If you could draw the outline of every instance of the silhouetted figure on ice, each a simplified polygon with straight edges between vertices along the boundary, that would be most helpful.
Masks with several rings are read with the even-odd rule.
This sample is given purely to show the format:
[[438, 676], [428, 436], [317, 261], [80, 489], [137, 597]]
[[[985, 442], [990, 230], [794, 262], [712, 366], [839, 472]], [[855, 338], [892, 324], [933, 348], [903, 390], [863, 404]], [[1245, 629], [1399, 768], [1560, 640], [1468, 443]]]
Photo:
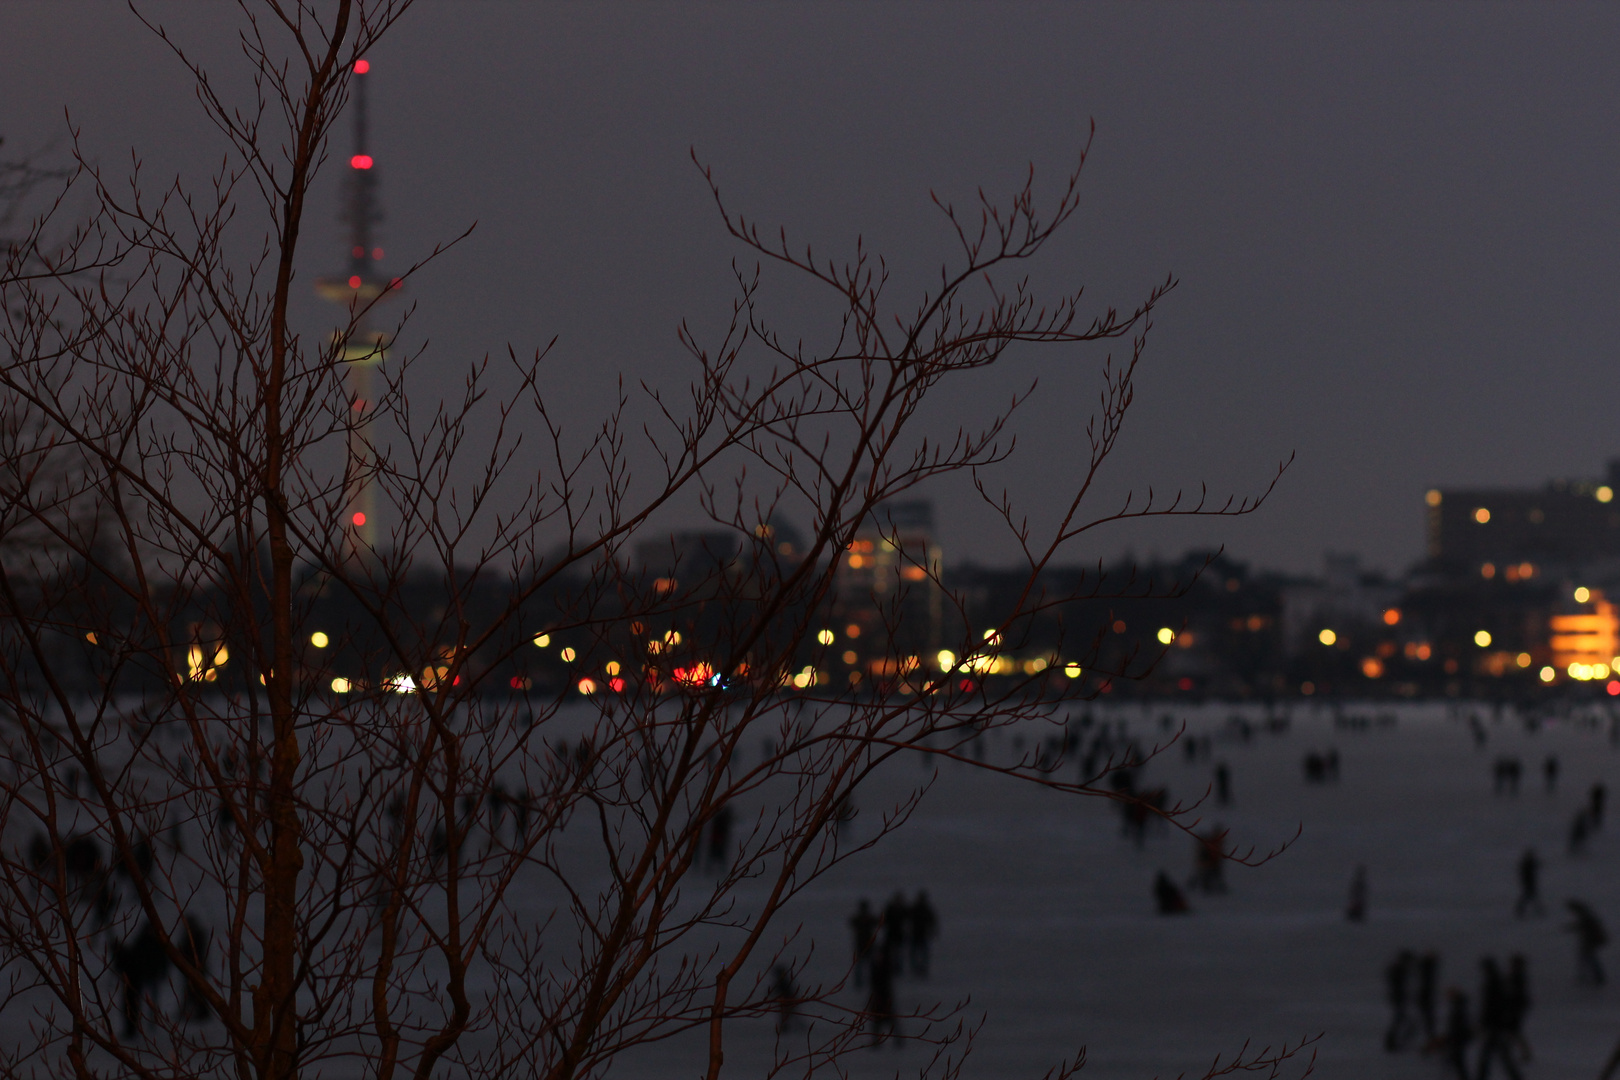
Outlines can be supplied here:
[[1225, 860], [1224, 843], [1226, 831], [1217, 823], [1212, 829], [1202, 834], [1195, 834], [1195, 869], [1189, 886], [1210, 895], [1227, 892], [1224, 877], [1224, 864]]
[[1590, 790], [1589, 796], [1588, 815], [1590, 819], [1590, 827], [1593, 832], [1602, 829], [1606, 799], [1606, 787], [1602, 782], [1595, 783]]
[[1513, 1003], [1507, 982], [1494, 959], [1488, 957], [1482, 960], [1482, 981], [1480, 1023], [1481, 1047], [1476, 1080], [1485, 1080], [1490, 1074], [1492, 1061], [1500, 1061], [1503, 1069], [1511, 1080], [1522, 1080], [1511, 1049], [1515, 1024]]
[[1163, 915], [1185, 914], [1189, 912], [1189, 905], [1183, 892], [1161, 868], [1156, 877], [1153, 888], [1158, 914]]
[[878, 933], [881, 922], [880, 918], [871, 908], [869, 901], [863, 898], [859, 902], [856, 911], [849, 921], [853, 933], [854, 955], [854, 986], [859, 987], [864, 986], [871, 972], [878, 941]]
[[729, 805], [722, 805], [715, 813], [709, 823], [708, 832], [707, 861], [710, 869], [717, 871], [723, 869], [727, 862], [730, 849], [730, 840], [734, 819], [734, 812]]
[[1532, 1055], [1528, 1040], [1524, 1033], [1524, 1024], [1532, 1005], [1528, 977], [1527, 961], [1523, 954], [1514, 954], [1510, 957], [1507, 975], [1507, 985], [1511, 1019], [1510, 1044], [1513, 1051], [1522, 1061], [1529, 1061]]
[[1571, 855], [1583, 855], [1591, 831], [1591, 827], [1587, 809], [1583, 807], [1577, 812], [1571, 825], [1568, 846]]
[[1326, 779], [1326, 768], [1324, 756], [1312, 750], [1304, 759], [1304, 773], [1307, 783], [1323, 783]]
[[1505, 756], [1497, 758], [1493, 770], [1493, 790], [1495, 794], [1504, 794], [1517, 795], [1523, 767], [1519, 759]]
[[1543, 766], [1544, 783], [1546, 792], [1550, 794], [1555, 792], [1560, 768], [1560, 762], [1556, 755], [1548, 755], [1544, 761]]
[[1425, 1047], [1432, 1045], [1437, 1037], [1437, 1007], [1439, 956], [1431, 950], [1420, 955], [1416, 962], [1416, 979], [1415, 1002]]
[[1215, 795], [1218, 805], [1228, 805], [1232, 802], [1230, 768], [1226, 762], [1221, 762], [1216, 765], [1214, 776]]
[[872, 1035], [872, 1045], [876, 1048], [888, 1035], [898, 1035], [894, 990], [894, 977], [895, 957], [891, 955], [887, 942], [876, 953], [870, 962], [871, 984], [866, 1010]]
[[174, 948], [185, 961], [200, 974], [196, 979], [186, 975], [181, 1004], [181, 1016], [186, 1019], [205, 1020], [211, 1016], [213, 1010], [203, 990], [202, 978], [208, 969], [211, 942], [209, 932], [196, 916], [187, 912], [174, 940]]
[[910, 934], [911, 908], [901, 891], [897, 890], [885, 905], [882, 914], [884, 936], [880, 951], [894, 969], [894, 975], [902, 974]]
[[113, 970], [117, 973], [122, 993], [123, 1038], [127, 1040], [140, 1036], [147, 990], [155, 988], [167, 977], [170, 963], [163, 939], [148, 919], [142, 923], [140, 931], [126, 943], [113, 945], [111, 958]]
[[1597, 955], [1598, 950], [1606, 945], [1608, 938], [1604, 923], [1588, 905], [1578, 899], [1568, 899], [1565, 904], [1571, 912], [1572, 920], [1563, 927], [1575, 935], [1577, 948], [1577, 982], [1597, 986], [1605, 984], [1605, 974]]
[[1415, 958], [1411, 952], [1403, 948], [1385, 968], [1384, 977], [1387, 1003], [1391, 1011], [1391, 1021], [1384, 1038], [1384, 1046], [1387, 1052], [1394, 1052], [1403, 1048], [1414, 1033], [1414, 1023], [1408, 1012], [1410, 978]]
[[1346, 917], [1349, 921], [1359, 923], [1365, 921], [1367, 912], [1369, 888], [1367, 871], [1364, 865], [1358, 863], [1352, 875], [1346, 912]]
[[1331, 748], [1325, 752], [1310, 751], [1304, 759], [1305, 780], [1309, 783], [1323, 783], [1336, 782], [1339, 777], [1339, 756], [1336, 748]]
[[911, 907], [909, 920], [910, 938], [909, 945], [911, 972], [918, 977], [925, 978], [929, 975], [931, 945], [938, 932], [939, 922], [937, 913], [930, 902], [926, 890], [920, 890], [915, 901]]
[[1542, 915], [1544, 911], [1539, 895], [1539, 873], [1541, 862], [1534, 849], [1526, 849], [1516, 866], [1519, 886], [1519, 895], [1514, 907], [1515, 917], [1522, 918], [1531, 913]]
[[1161, 787], [1134, 791], [1131, 798], [1123, 804], [1124, 832], [1133, 839], [1138, 848], [1144, 846], [1148, 825], [1162, 813], [1168, 798], [1166, 789]]
[[776, 1030], [779, 1034], [796, 1027], [798, 999], [798, 990], [792, 976], [792, 972], [788, 965], [779, 963], [773, 966], [769, 994], [770, 999], [775, 1002], [777, 1011]]
[[1454, 987], [1447, 990], [1448, 1012], [1444, 1041], [1447, 1064], [1459, 1080], [1468, 1080], [1467, 1054], [1474, 1037], [1474, 1028], [1471, 1016], [1468, 995]]

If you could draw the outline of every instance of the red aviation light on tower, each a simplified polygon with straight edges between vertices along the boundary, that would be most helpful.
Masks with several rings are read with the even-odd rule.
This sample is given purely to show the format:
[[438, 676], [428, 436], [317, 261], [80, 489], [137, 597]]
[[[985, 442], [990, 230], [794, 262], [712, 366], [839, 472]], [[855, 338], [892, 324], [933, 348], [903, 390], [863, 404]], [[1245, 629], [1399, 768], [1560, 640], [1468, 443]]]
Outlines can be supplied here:
[[370, 69], [369, 61], [364, 59], [360, 59], [355, 62], [353, 70], [355, 74], [363, 75], [368, 73]]
[[357, 154], [351, 157], [350, 162], [351, 167], [358, 170], [366, 170], [372, 168], [374, 163], [372, 156], [365, 154]]

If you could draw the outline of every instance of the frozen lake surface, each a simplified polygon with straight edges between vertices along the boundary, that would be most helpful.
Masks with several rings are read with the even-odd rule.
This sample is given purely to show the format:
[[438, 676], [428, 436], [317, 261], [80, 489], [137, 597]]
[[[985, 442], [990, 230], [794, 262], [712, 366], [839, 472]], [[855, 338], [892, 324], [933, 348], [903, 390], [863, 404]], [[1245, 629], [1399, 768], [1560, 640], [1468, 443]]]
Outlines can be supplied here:
[[[1105, 801], [1060, 797], [949, 764], [907, 828], [823, 881], [795, 912], [819, 945], [811, 970], [831, 980], [850, 953], [848, 917], [863, 895], [880, 905], [895, 889], [927, 888], [942, 920], [931, 980], [898, 983], [901, 1007], [971, 998], [968, 1015], [984, 1017], [965, 1075], [1035, 1078], [1085, 1046], [1084, 1080], [1201, 1076], [1215, 1054], [1318, 1034], [1316, 1076], [1333, 1078], [1444, 1076], [1437, 1057], [1384, 1051], [1384, 967], [1402, 947], [1441, 954], [1440, 988], [1459, 986], [1477, 1003], [1480, 957], [1522, 952], [1529, 960], [1534, 1006], [1525, 1027], [1535, 1055], [1526, 1076], [1593, 1078], [1620, 1036], [1620, 986], [1596, 989], [1575, 984], [1573, 936], [1563, 931], [1565, 897], [1582, 897], [1620, 932], [1620, 819], [1595, 836], [1582, 856], [1568, 854], [1570, 823], [1596, 781], [1615, 789], [1620, 759], [1607, 714], [1547, 720], [1531, 731], [1517, 715], [1433, 706], [1346, 708], [1347, 714], [1389, 714], [1392, 722], [1357, 730], [1338, 725], [1329, 709], [1294, 708], [1286, 731], [1266, 730], [1259, 712], [1220, 707], [1172, 712], [1191, 737], [1210, 737], [1211, 754], [1191, 762], [1177, 745], [1144, 769], [1140, 783], [1188, 800], [1204, 792], [1218, 760], [1231, 765], [1234, 802], [1205, 814], [1263, 851], [1303, 831], [1285, 854], [1259, 869], [1229, 866], [1227, 895], [1192, 894], [1190, 916], [1157, 916], [1150, 885], [1161, 867], [1182, 882], [1192, 873], [1194, 841], [1166, 828], [1151, 830], [1141, 849], [1122, 835], [1117, 809]], [[913, 1075], [929, 1056], [922, 1048], [890, 1045], [853, 1055], [846, 1063], [854, 1076]], [[1515, 920], [1516, 862], [1528, 846], [1540, 851], [1546, 917]], [[730, 1075], [758, 1075], [771, 1041], [769, 1024], [738, 1025], [727, 1056]], [[613, 1077], [696, 1075], [702, 1062], [666, 1045], [654, 1057], [619, 1060]], [[1092, 709], [1146, 744], [1161, 736], [1162, 709]], [[860, 803], [868, 815], [926, 774], [919, 760], [887, 775]], [[1355, 925], [1344, 916], [1350, 878], [1357, 863], [1366, 864], [1371, 885], [1368, 919]], [[1340, 755], [1337, 784], [1307, 784], [1302, 758], [1331, 747]], [[1493, 794], [1492, 764], [1503, 754], [1524, 760], [1518, 795]], [[1541, 764], [1551, 754], [1562, 764], [1555, 791], [1546, 791]], [[988, 740], [993, 757], [1012, 757], [1014, 735]], [[1487, 739], [1478, 746], [1465, 717], [1479, 714]], [[1247, 715], [1253, 732], [1242, 738], [1232, 716]]]
[[[863, 896], [879, 907], [894, 891], [927, 888], [942, 923], [930, 980], [901, 979], [896, 992], [902, 1009], [970, 1000], [965, 1017], [982, 1021], [964, 1076], [1036, 1080], [1085, 1047], [1084, 1080], [1201, 1077], [1215, 1056], [1319, 1035], [1315, 1076], [1338, 1080], [1436, 1078], [1447, 1074], [1437, 1057], [1384, 1051], [1384, 968], [1400, 948], [1441, 955], [1440, 987], [1459, 986], [1477, 1002], [1481, 956], [1527, 956], [1534, 1002], [1525, 1030], [1535, 1053], [1527, 1077], [1592, 1080], [1620, 1037], [1620, 986], [1579, 986], [1562, 902], [1572, 896], [1590, 903], [1620, 937], [1620, 806], [1579, 856], [1567, 850], [1571, 823], [1595, 782], [1620, 795], [1620, 747], [1608, 712], [1547, 719], [1535, 725], [1485, 708], [1414, 705], [1396, 709], [1347, 707], [1344, 714], [1388, 721], [1346, 727], [1329, 708], [1294, 707], [1286, 725], [1267, 725], [1259, 710], [1101, 708], [1084, 742], [1103, 724], [1149, 747], [1186, 722], [1187, 736], [1208, 749], [1192, 759], [1176, 744], [1140, 771], [1139, 784], [1188, 802], [1204, 794], [1220, 761], [1231, 768], [1233, 803], [1204, 809], [1204, 822], [1226, 825], [1234, 841], [1266, 851], [1300, 834], [1285, 853], [1258, 869], [1228, 866], [1225, 895], [1192, 894], [1188, 916], [1156, 915], [1151, 884], [1161, 869], [1183, 882], [1193, 873], [1195, 841], [1166, 827], [1151, 828], [1140, 846], [1122, 834], [1119, 808], [1107, 800], [1062, 796], [946, 761], [916, 815], [901, 831], [814, 884], [777, 928], [816, 942], [804, 982], [835, 982], [850, 961], [849, 917]], [[850, 839], [869, 835], [882, 811], [933, 775], [937, 759], [911, 753], [882, 771], [861, 796]], [[607, 1072], [612, 1080], [701, 1076], [704, 1056], [697, 1038], [682, 1038], [619, 1057]], [[770, 1021], [747, 1021], [729, 1027], [726, 1076], [763, 1077], [774, 1042]], [[918, 1075], [932, 1048], [894, 1042], [846, 1057], [852, 1078]], [[1516, 864], [1527, 846], [1541, 852], [1545, 917], [1515, 919]], [[1055, 728], [987, 736], [989, 758], [1008, 762]], [[1350, 923], [1343, 912], [1356, 865], [1367, 866], [1371, 898], [1366, 922]], [[1307, 783], [1302, 759], [1332, 749], [1339, 755], [1337, 783]], [[1518, 794], [1493, 792], [1493, 764], [1504, 755], [1524, 762]], [[1551, 755], [1562, 765], [1555, 789], [1545, 788], [1541, 765]], [[26, 1016], [14, 1008], [0, 1029], [15, 1039]], [[322, 1074], [332, 1080], [362, 1073], [334, 1064]], [[866, 996], [851, 987], [839, 1000], [858, 1009]], [[1604, 959], [1620, 978], [1620, 945]], [[1479, 714], [1482, 746], [1467, 718]], [[1303, 1060], [1282, 1074], [1300, 1076]]]

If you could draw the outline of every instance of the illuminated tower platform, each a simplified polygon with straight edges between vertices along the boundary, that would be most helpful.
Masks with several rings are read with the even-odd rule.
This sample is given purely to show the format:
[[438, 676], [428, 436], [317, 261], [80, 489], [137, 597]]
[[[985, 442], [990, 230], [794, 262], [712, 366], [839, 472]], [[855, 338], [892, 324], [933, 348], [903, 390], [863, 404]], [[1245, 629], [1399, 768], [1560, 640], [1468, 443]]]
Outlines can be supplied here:
[[368, 147], [368, 118], [366, 88], [369, 61], [361, 59], [354, 65], [354, 149], [349, 161], [343, 219], [348, 226], [349, 256], [347, 273], [318, 279], [315, 286], [320, 296], [343, 306], [349, 317], [347, 327], [334, 333], [334, 347], [346, 366], [346, 380], [351, 416], [348, 444], [349, 479], [345, 493], [343, 518], [347, 549], [353, 554], [374, 548], [377, 525], [376, 485], [371, 476], [374, 464], [364, 436], [375, 401], [376, 368], [387, 360], [387, 333], [373, 329], [369, 323], [377, 302], [400, 288], [401, 280], [383, 275], [377, 268], [385, 253], [375, 243], [374, 226], [383, 219], [377, 197], [378, 173]]

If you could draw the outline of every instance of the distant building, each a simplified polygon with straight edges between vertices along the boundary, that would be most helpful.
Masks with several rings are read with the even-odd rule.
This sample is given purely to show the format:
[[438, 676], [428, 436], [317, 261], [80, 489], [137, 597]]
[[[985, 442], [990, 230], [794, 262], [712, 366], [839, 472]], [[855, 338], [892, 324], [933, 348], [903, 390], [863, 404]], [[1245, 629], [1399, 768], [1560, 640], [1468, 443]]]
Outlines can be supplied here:
[[638, 542], [635, 547], [635, 563], [650, 577], [656, 593], [671, 593], [681, 589], [688, 591], [701, 584], [724, 576], [742, 556], [742, 537], [734, 530], [717, 530], [677, 531], [660, 539]]
[[1500, 575], [1512, 581], [1547, 571], [1596, 566], [1620, 560], [1620, 503], [1615, 502], [1615, 492], [1620, 489], [1620, 462], [1611, 460], [1605, 480], [1556, 480], [1539, 489], [1433, 489], [1426, 494], [1428, 557], [1455, 572], [1476, 573], [1487, 579]]
[[1398, 603], [1403, 587], [1376, 574], [1363, 571], [1356, 555], [1329, 552], [1324, 557], [1324, 576], [1319, 580], [1297, 581], [1282, 587], [1282, 648], [1288, 656], [1315, 649], [1325, 631], [1335, 638], [1344, 637], [1347, 631], [1383, 624], [1385, 613]]
[[895, 677], [916, 669], [940, 647], [943, 595], [938, 583], [944, 556], [935, 536], [932, 504], [925, 500], [887, 502], [878, 506], [862, 524], [840, 558], [834, 578], [834, 641], [828, 653], [842, 664], [852, 682], [865, 677]]

